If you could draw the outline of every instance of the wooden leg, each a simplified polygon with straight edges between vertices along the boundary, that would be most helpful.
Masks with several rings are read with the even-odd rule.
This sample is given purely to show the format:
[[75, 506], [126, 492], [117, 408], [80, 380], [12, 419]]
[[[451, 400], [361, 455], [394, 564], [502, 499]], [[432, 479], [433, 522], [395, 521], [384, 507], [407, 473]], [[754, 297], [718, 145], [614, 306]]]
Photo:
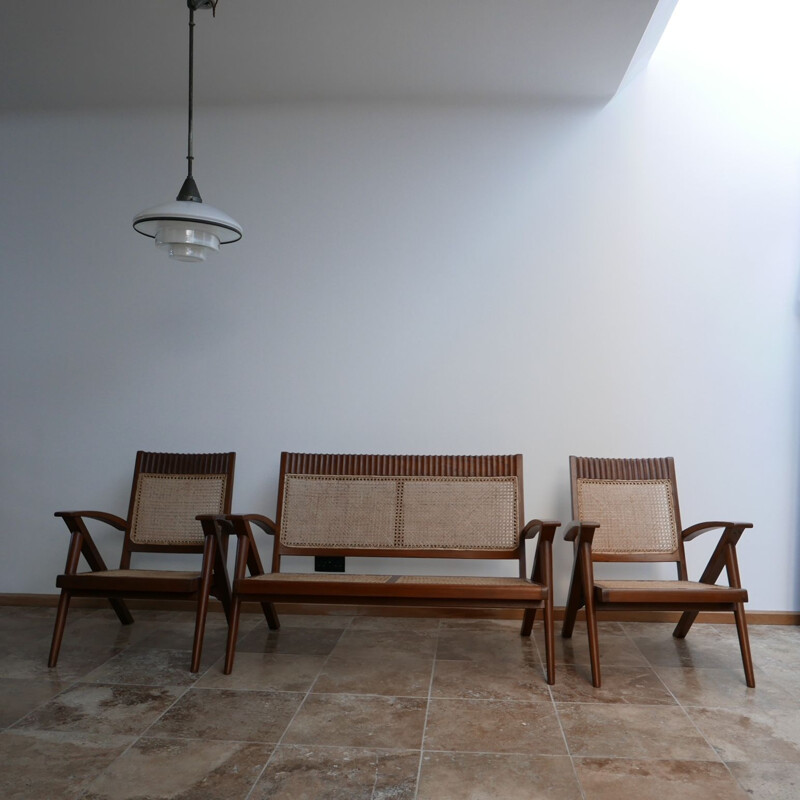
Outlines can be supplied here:
[[190, 672], [195, 673], [199, 672], [202, 654], [202, 650], [207, 613], [208, 603], [208, 594], [201, 591], [200, 595], [197, 602], [197, 609], [192, 654]]
[[672, 634], [676, 638], [684, 638], [688, 633], [698, 614], [698, 611], [686, 611], [681, 616]]
[[273, 603], [267, 602], [261, 604], [268, 626], [270, 630], [280, 630], [280, 621], [276, 610]]
[[554, 631], [554, 617], [552, 597], [549, 596], [544, 609], [545, 644], [546, 654], [546, 661], [547, 683], [552, 686], [555, 682], [555, 654]]
[[133, 623], [134, 619], [123, 599], [115, 598], [108, 598], [110, 605], [115, 612], [118, 618], [123, 625], [129, 625]]
[[195, 627], [190, 672], [195, 673], [199, 671], [201, 659], [205, 625], [206, 621], [209, 597], [212, 588], [213, 574], [217, 546], [213, 536], [205, 536], [204, 548], [200, 586], [198, 594]]
[[536, 608], [525, 608], [524, 611], [520, 633], [520, 635], [525, 637], [530, 636], [535, 619], [536, 613]]
[[224, 674], [230, 674], [232, 670], [235, 653], [236, 641], [238, 635], [238, 631], [241, 602], [238, 596], [234, 594], [231, 604], [231, 618], [229, 624], [224, 670]]
[[65, 627], [71, 596], [67, 590], [62, 589], [58, 605], [57, 612], [48, 663], [48, 667], [52, 668], [56, 666]]
[[228, 538], [222, 536], [216, 522], [203, 521], [204, 530], [209, 523], [214, 534], [213, 538], [215, 542], [213, 564], [213, 593], [221, 602], [228, 624], [230, 622], [231, 590], [226, 561], [228, 546]]
[[583, 594], [583, 584], [580, 558], [576, 555], [567, 601], [565, 608], [561, 634], [563, 638], [571, 638], [574, 629], [577, 613], [580, 608], [584, 603]]
[[599, 644], [596, 613], [594, 598], [593, 573], [591, 558], [591, 552], [588, 544], [583, 546], [579, 556], [581, 563], [582, 589], [585, 603], [586, 623], [590, 654], [592, 677], [592, 683], [595, 688], [601, 688], [601, 677], [599, 653]]
[[755, 679], [749, 642], [749, 638], [744, 608], [743, 603], [737, 603], [734, 607], [734, 613], [737, 629], [747, 686], [751, 688], [755, 688]]

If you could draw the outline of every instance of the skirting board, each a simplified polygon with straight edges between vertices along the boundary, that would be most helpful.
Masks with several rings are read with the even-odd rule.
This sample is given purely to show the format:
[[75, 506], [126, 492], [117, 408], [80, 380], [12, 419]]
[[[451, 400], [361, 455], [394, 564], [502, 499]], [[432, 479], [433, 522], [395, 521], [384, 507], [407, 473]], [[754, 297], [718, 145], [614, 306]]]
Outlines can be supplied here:
[[[362, 616], [396, 616], [426, 618], [437, 617], [460, 618], [521, 619], [521, 612], [514, 610], [493, 609], [429, 608], [326, 604], [277, 604], [278, 613]], [[598, 611], [598, 619], [612, 621], [677, 622], [681, 612], [669, 611], [623, 611]], [[759, 625], [800, 625], [800, 612], [747, 610], [748, 623]], [[0, 594], [0, 606], [56, 607], [58, 600], [58, 594]], [[189, 601], [148, 600], [131, 600], [125, 602], [133, 609], [194, 610], [195, 604]], [[696, 622], [733, 623], [733, 615], [729, 613], [700, 612]], [[106, 607], [106, 601], [101, 599], [76, 597], [71, 600], [72, 607], [99, 608]], [[257, 603], [243, 603], [243, 611], [261, 612]], [[210, 600], [209, 611], [222, 612], [222, 606], [217, 600]], [[556, 620], [563, 619], [564, 607], [556, 607], [554, 611]], [[583, 612], [579, 610], [578, 619], [583, 619]]]

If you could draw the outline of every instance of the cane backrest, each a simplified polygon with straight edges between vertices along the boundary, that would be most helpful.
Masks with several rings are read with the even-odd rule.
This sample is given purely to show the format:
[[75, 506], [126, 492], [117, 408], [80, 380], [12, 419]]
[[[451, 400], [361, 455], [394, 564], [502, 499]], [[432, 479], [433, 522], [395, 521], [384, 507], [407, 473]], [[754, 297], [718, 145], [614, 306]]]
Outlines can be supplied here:
[[570, 461], [571, 469], [573, 514], [575, 519], [598, 523], [592, 546], [593, 561], [684, 561], [673, 459], [614, 459], [582, 458], [571, 456]]
[[305, 454], [283, 453], [278, 515], [279, 549], [283, 554], [330, 549], [341, 553], [390, 555], [506, 558], [518, 556], [522, 513], [521, 482], [521, 456], [378, 456]]
[[201, 525], [196, 519], [197, 514], [221, 514], [230, 513], [235, 453], [194, 454], [153, 453], [140, 451], [137, 456], [128, 519], [128, 527], [122, 567], [128, 567], [127, 559], [131, 551], [171, 551], [202, 552], [204, 537]]

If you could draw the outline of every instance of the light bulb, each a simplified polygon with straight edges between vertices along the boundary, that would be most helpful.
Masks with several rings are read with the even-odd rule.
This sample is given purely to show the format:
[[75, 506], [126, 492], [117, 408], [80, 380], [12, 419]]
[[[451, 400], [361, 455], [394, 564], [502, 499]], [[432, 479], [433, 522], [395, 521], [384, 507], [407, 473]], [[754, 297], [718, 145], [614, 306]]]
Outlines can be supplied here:
[[217, 236], [201, 227], [195, 228], [184, 225], [180, 226], [173, 223], [165, 225], [157, 230], [155, 237], [155, 244], [161, 250], [167, 252], [170, 258], [186, 262], [196, 262], [205, 261], [208, 255], [219, 250], [220, 241]]

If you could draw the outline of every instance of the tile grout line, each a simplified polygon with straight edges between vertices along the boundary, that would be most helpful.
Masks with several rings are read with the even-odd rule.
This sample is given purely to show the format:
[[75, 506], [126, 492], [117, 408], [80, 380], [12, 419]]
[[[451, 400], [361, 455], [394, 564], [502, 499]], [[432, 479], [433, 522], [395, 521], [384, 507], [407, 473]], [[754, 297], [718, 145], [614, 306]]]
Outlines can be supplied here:
[[731, 770], [728, 763], [721, 755], [708, 739], [691, 716], [685, 706], [679, 699], [662, 678], [656, 667], [638, 646], [626, 627], [623, 623], [622, 627], [625, 634], [646, 660], [651, 669], [658, 679], [673, 698], [688, 720], [723, 765], [733, 781], [744, 791], [747, 792], [746, 788], [741, 784]]
[[[80, 798], [84, 797], [94, 783], [106, 772], [129, 752], [146, 734], [155, 724], [163, 718], [163, 716], [193, 687], [189, 686], [175, 688], [184, 690], [178, 694], [170, 705], [166, 708], [142, 731], [137, 735], [133, 737], [133, 740], [108, 764], [88, 781], [86, 787], [75, 797]], [[162, 685], [152, 685], [148, 688], [162, 688]], [[117, 684], [119, 685], [128, 686], [127, 684]]]
[[441, 618], [437, 630], [436, 648], [434, 652], [429, 683], [425, 716], [420, 744], [420, 751], [415, 790], [413, 800], [417, 800], [419, 793], [422, 766], [425, 750], [425, 739], [431, 703], [433, 683], [436, 669], [439, 646], [441, 638]]
[[581, 795], [582, 800], [586, 800], [586, 795], [581, 781], [578, 775], [575, 763], [575, 758], [571, 752], [559, 711], [558, 704], [553, 696], [552, 687], [548, 685], [548, 689], [556, 718], [564, 743], [567, 755], [569, 758], [574, 776]]
[[273, 746], [272, 750], [263, 767], [255, 779], [252, 785], [243, 800], [250, 800], [256, 787], [268, 768], [272, 762], [288, 731], [311, 693], [327, 663], [345, 631], [350, 627], [353, 619], [349, 619], [347, 624], [340, 632], [338, 639], [320, 666], [316, 676], [310, 684], [308, 689], [278, 740]]

